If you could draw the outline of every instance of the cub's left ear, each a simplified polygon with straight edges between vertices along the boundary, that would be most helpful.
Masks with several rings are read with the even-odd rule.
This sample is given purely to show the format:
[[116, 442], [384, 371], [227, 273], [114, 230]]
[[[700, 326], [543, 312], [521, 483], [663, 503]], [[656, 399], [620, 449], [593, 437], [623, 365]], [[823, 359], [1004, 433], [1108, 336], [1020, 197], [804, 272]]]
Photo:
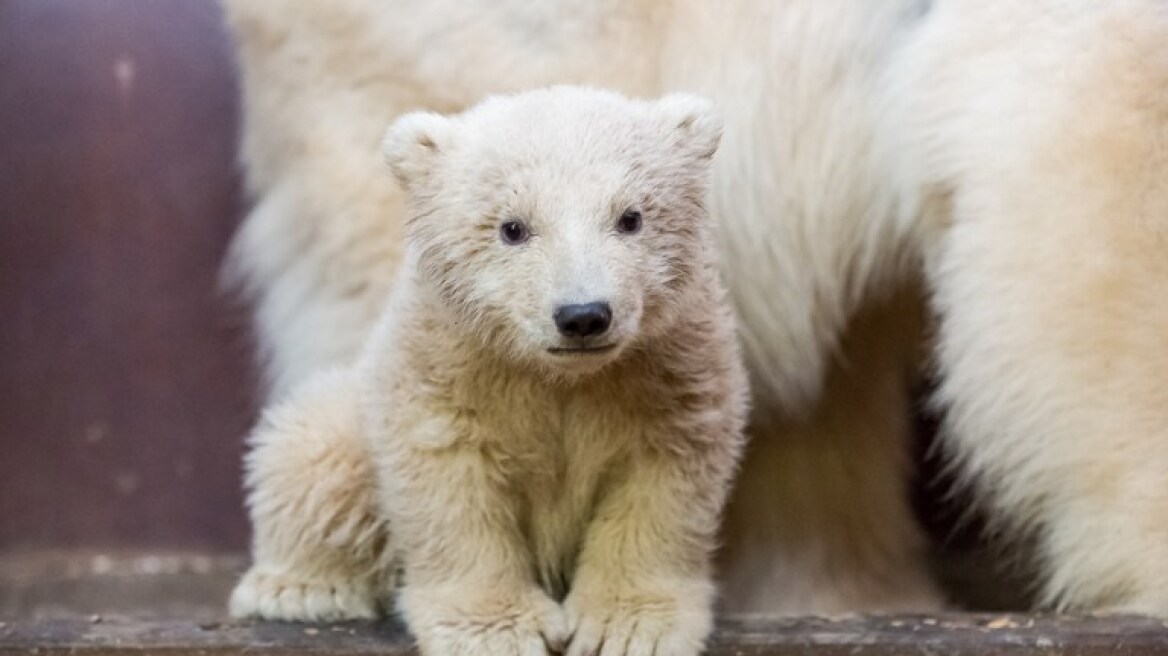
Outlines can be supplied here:
[[677, 144], [688, 154], [697, 159], [710, 160], [716, 153], [722, 133], [722, 120], [711, 101], [701, 96], [687, 93], [676, 93], [665, 96], [656, 102], [656, 110], [666, 123], [667, 128], [672, 131]]

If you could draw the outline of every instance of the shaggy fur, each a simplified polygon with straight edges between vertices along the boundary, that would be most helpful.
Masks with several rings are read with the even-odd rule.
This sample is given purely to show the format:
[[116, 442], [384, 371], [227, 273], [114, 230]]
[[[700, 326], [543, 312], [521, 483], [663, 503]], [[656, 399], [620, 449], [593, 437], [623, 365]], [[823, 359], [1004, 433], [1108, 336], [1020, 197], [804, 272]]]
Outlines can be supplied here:
[[393, 554], [388, 548], [388, 524], [376, 501], [377, 474], [363, 433], [357, 401], [361, 387], [352, 369], [319, 373], [290, 398], [267, 411], [252, 435], [246, 460], [248, 499], [254, 534], [253, 565], [234, 590], [229, 606], [234, 615], [323, 620], [372, 619], [386, 611], [394, 582]]
[[691, 89], [717, 99], [727, 122], [711, 189], [724, 265], [752, 378], [755, 407], [752, 443], [724, 524], [723, 607], [731, 612], [784, 613], [934, 608], [940, 601], [925, 571], [921, 538], [906, 503], [907, 383], [916, 368], [919, 318], [910, 280], [921, 273], [938, 323], [936, 363], [941, 386], [937, 401], [948, 413], [946, 445], [1005, 528], [1038, 539], [1044, 602], [1066, 609], [1168, 612], [1168, 450], [1166, 246], [1168, 239], [1168, 6], [1154, 0], [823, 0], [704, 2], [693, 0], [551, 0], [544, 3], [344, 0], [326, 4], [224, 0], [241, 47], [246, 114], [244, 159], [258, 203], [235, 244], [232, 271], [252, 291], [273, 397], [327, 366], [351, 363], [372, 326], [400, 258], [401, 194], [374, 172], [379, 131], [393, 115], [420, 108], [459, 109], [492, 92], [565, 81], [594, 83], [644, 95]]
[[[264, 420], [250, 462], [256, 562], [233, 596], [233, 613], [278, 618], [333, 618], [374, 613], [387, 592], [389, 551], [402, 568], [400, 611], [428, 654], [544, 654], [548, 647], [581, 656], [597, 653], [602, 644], [623, 644], [628, 655], [697, 654], [713, 623], [710, 561], [721, 511], [742, 445], [748, 386], [725, 293], [720, 283], [705, 196], [720, 129], [707, 102], [679, 94], [648, 104], [596, 90], [560, 87], [488, 100], [455, 119], [417, 112], [399, 119], [385, 141], [389, 165], [408, 192], [407, 254], [383, 318], [355, 368], [319, 378]], [[560, 334], [552, 318], [558, 305], [596, 301], [610, 303], [613, 323], [585, 344], [607, 350], [563, 352], [579, 345]], [[518, 219], [531, 228], [526, 243], [505, 244], [499, 226]], [[631, 208], [641, 213], [642, 227], [631, 233], [617, 230], [618, 219]], [[386, 527], [370, 494], [375, 488], [390, 529]]]

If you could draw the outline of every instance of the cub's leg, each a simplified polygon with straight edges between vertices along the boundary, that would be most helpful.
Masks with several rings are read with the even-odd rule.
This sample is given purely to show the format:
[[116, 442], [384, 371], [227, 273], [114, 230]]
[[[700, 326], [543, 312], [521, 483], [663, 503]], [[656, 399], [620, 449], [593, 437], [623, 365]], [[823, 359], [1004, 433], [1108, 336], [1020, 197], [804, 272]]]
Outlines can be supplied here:
[[932, 114], [931, 133], [946, 153], [937, 170], [947, 174], [952, 225], [937, 243], [931, 268], [937, 309], [942, 318], [938, 357], [945, 374], [939, 397], [948, 407], [948, 441], [993, 508], [1014, 528], [1035, 532], [1043, 565], [1044, 602], [1068, 610], [1122, 610], [1168, 615], [1168, 48], [1168, 8], [1163, 3], [1130, 1], [1114, 3], [955, 3], [938, 18], [932, 74], [922, 85], [922, 109], [959, 105]]
[[233, 616], [257, 616], [267, 619], [316, 621], [377, 617], [393, 586], [387, 523], [377, 508], [374, 469], [368, 447], [360, 432], [354, 385], [349, 371], [333, 371], [316, 376], [290, 398], [266, 413], [251, 437], [251, 450], [246, 460], [249, 509], [254, 530], [253, 553], [254, 563], [231, 595], [230, 610]]
[[[644, 446], [615, 477], [600, 500], [584, 540], [570, 592], [564, 604], [573, 633], [567, 656], [651, 656], [655, 655], [695, 656], [701, 652], [713, 623], [714, 586], [710, 562], [723, 503], [742, 446], [741, 419], [728, 410], [720, 420], [710, 420], [717, 412], [710, 410], [705, 416], [677, 422], [661, 432], [659, 443]], [[703, 394], [716, 397], [719, 393], [704, 389]], [[697, 434], [701, 438], [688, 443]]]
[[[457, 420], [416, 414], [398, 419], [393, 434], [374, 441], [383, 487], [383, 502], [395, 531], [395, 549], [401, 561], [402, 577], [398, 606], [424, 654], [433, 656], [495, 654], [514, 656], [546, 656], [549, 651], [561, 651], [569, 635], [562, 609], [536, 584], [532, 559], [524, 541], [513, 486], [481, 439], [446, 440], [457, 432]], [[384, 425], [383, 417], [371, 420], [371, 425]]]

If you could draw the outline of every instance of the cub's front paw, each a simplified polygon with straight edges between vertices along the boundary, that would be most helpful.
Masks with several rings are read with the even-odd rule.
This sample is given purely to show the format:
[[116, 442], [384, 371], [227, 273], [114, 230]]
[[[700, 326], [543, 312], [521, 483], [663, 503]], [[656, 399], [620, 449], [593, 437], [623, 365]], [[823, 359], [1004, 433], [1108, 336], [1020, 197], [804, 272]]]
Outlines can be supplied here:
[[380, 593], [371, 582], [339, 578], [335, 580], [300, 579], [290, 575], [260, 571], [253, 568], [242, 579], [232, 593], [229, 604], [230, 614], [235, 617], [256, 617], [269, 620], [296, 621], [338, 621], [354, 619], [373, 619], [380, 616], [379, 600]]
[[711, 596], [705, 584], [666, 589], [619, 587], [609, 590], [584, 588], [571, 594], [564, 605], [573, 633], [566, 656], [695, 656], [701, 653], [712, 626]]
[[416, 635], [423, 656], [548, 656], [549, 652], [562, 653], [568, 637], [567, 622], [562, 608], [539, 589], [513, 593], [475, 593], [468, 591], [407, 590], [402, 591], [400, 603], [410, 629]]

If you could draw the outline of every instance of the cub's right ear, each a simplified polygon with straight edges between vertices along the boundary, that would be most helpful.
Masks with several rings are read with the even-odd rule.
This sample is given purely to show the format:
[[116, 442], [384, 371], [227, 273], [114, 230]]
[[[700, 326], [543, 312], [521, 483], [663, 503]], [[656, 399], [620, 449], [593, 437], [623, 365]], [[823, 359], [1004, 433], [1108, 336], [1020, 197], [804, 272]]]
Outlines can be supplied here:
[[428, 176], [436, 160], [446, 145], [450, 128], [450, 119], [432, 112], [419, 111], [402, 115], [389, 127], [383, 142], [382, 150], [392, 172], [404, 187], [408, 189], [422, 181]]

